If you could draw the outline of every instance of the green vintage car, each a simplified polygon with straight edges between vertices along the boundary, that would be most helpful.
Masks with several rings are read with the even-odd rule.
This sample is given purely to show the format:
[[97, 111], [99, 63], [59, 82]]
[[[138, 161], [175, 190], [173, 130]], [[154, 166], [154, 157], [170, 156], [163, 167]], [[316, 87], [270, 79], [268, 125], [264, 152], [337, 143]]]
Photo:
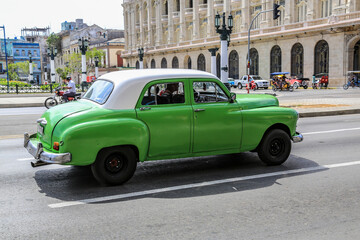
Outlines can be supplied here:
[[278, 98], [264, 94], [247, 94], [237, 95], [228, 91], [218, 78], [208, 72], [179, 69], [148, 69], [123, 71], [105, 74], [93, 84], [80, 101], [59, 105], [47, 110], [37, 122], [38, 130], [34, 135], [24, 134], [24, 146], [37, 161], [32, 163], [33, 167], [49, 164], [55, 164], [85, 166], [90, 165], [94, 176], [99, 182], [112, 185], [124, 183], [133, 176], [138, 162], [154, 160], [204, 156], [237, 153], [248, 151], [257, 151], [260, 158], [266, 165], [276, 165], [284, 163], [291, 152], [291, 142], [302, 142], [303, 136], [295, 131], [299, 113], [292, 109], [279, 107]]

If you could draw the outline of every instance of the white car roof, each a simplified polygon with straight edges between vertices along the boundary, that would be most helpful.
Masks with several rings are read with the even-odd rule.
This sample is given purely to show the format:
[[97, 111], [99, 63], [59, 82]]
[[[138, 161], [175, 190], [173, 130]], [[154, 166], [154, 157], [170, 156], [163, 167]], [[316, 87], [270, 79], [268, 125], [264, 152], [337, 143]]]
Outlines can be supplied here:
[[105, 74], [100, 77], [99, 80], [106, 80], [110, 81], [114, 83], [114, 88], [109, 98], [106, 102], [102, 107], [108, 109], [134, 109], [141, 93], [146, 84], [150, 82], [155, 80], [170, 79], [203, 78], [210, 79], [219, 79], [214, 75], [207, 72], [197, 70], [181, 69], [141, 69], [137, 70], [124, 70]]

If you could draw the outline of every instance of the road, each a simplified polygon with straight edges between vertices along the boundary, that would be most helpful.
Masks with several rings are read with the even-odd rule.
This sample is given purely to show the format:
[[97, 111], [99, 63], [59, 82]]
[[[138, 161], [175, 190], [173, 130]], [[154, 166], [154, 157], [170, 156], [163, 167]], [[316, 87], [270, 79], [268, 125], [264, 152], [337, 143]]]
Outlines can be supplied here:
[[[11, 110], [6, 113], [1, 111], [0, 133], [0, 179], [1, 185], [0, 206], [0, 239], [260, 239], [357, 239], [360, 234], [360, 186], [360, 164], [359, 160], [360, 115], [349, 115], [329, 117], [305, 118], [299, 120], [298, 130], [304, 134], [305, 140], [301, 143], [293, 144], [292, 154], [283, 166], [267, 167], [262, 164], [255, 153], [246, 153], [220, 156], [151, 162], [139, 164], [134, 177], [123, 186], [111, 187], [100, 186], [93, 178], [88, 168], [49, 165], [38, 168], [30, 168], [30, 156], [22, 146], [24, 140], [19, 137], [27, 127], [31, 128], [44, 109], [34, 107], [33, 112], [24, 109]], [[19, 127], [4, 131], [12, 123], [16, 123]]]

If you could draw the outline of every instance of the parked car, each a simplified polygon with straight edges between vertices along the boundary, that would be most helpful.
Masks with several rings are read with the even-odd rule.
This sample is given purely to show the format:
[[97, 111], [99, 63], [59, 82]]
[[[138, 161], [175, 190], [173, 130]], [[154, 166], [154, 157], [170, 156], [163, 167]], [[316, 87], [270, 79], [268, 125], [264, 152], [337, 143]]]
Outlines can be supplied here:
[[103, 75], [90, 87], [81, 100], [56, 106], [46, 111], [37, 122], [37, 133], [31, 135], [24, 133], [24, 146], [37, 161], [32, 163], [33, 167], [50, 164], [85, 166], [90, 165], [94, 176], [100, 183], [111, 185], [124, 183], [133, 176], [138, 162], [154, 160], [193, 157], [254, 151], [266, 165], [279, 165], [286, 161], [291, 151], [291, 141], [300, 142], [304, 138], [296, 130], [298, 114], [295, 110], [288, 108], [281, 108], [276, 97], [266, 94], [254, 94], [248, 95], [231, 93], [219, 79], [213, 75], [202, 71], [178, 69], [145, 69], [113, 72]]
[[[270, 83], [269, 81], [262, 78], [261, 76], [257, 75], [250, 75], [250, 82], [253, 81], [254, 81], [257, 87], [257, 89], [260, 88], [268, 89], [269, 85], [270, 87]], [[242, 87], [246, 87], [246, 84], [248, 84], [248, 75], [244, 75], [237, 83], [235, 79], [235, 84], [237, 85], [239, 89], [242, 89]]]

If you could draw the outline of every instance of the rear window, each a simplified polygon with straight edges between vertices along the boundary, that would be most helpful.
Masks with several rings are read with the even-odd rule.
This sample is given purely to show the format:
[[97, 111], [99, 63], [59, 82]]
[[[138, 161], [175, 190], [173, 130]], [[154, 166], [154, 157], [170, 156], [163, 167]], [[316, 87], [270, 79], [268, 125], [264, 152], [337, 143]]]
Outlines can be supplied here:
[[111, 93], [113, 89], [113, 83], [108, 81], [102, 80], [97, 80], [88, 90], [85, 94], [84, 93], [83, 99], [88, 99], [96, 102], [100, 104], [104, 104], [107, 100]]

